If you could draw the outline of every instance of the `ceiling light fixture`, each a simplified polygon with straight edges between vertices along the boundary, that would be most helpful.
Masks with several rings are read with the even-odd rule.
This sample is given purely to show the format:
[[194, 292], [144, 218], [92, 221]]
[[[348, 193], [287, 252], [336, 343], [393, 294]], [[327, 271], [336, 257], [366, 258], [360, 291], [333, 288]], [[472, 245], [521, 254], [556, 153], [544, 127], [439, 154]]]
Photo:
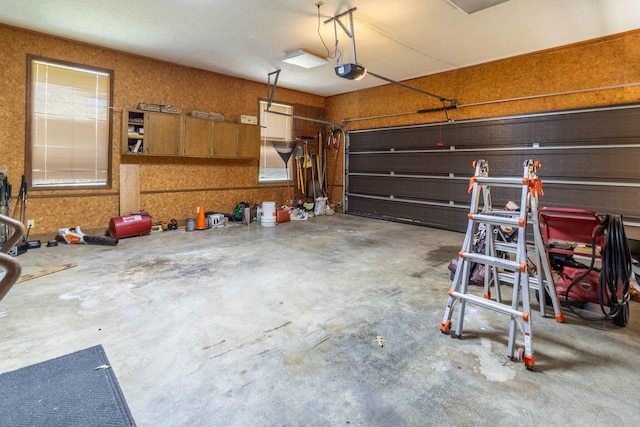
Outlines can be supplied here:
[[284, 62], [304, 68], [308, 69], [318, 67], [326, 64], [329, 62], [327, 60], [318, 56], [312, 54], [303, 49], [298, 49], [293, 51], [286, 54], [282, 62]]
[[451, 4], [469, 14], [481, 11], [505, 2], [509, 0], [446, 0]]

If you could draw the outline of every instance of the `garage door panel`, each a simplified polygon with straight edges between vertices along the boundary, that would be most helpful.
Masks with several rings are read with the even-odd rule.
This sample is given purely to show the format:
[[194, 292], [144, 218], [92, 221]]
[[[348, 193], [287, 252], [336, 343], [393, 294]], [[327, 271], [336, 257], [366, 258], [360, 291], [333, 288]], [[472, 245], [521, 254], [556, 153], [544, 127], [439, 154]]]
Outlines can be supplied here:
[[[544, 196], [539, 199], [539, 206], [556, 207], [572, 207], [594, 211], [600, 213], [607, 213], [621, 215], [629, 220], [637, 221], [640, 216], [640, 188], [636, 187], [620, 187], [610, 186], [603, 189], [601, 186], [579, 185], [543, 184]], [[623, 199], [626, 203], [620, 203]]]
[[640, 183], [640, 147], [615, 147], [608, 149], [583, 148], [562, 150], [535, 149], [500, 151], [462, 151], [435, 153], [378, 153], [367, 155], [352, 155], [349, 159], [349, 173], [411, 174], [464, 176], [473, 174], [473, 162], [482, 158], [489, 162], [491, 176], [522, 176], [524, 162], [529, 159], [538, 160], [542, 166], [539, 172], [540, 176], [549, 179], [558, 179], [573, 180], [577, 179], [592, 180], [596, 177], [600, 180], [616, 182], [633, 182]]
[[[473, 161], [480, 159], [487, 160], [491, 177], [523, 176], [523, 162], [531, 158], [542, 163], [538, 173], [543, 183], [544, 195], [540, 200], [540, 206], [574, 207], [605, 213], [620, 214], [635, 227], [640, 225], [640, 104], [576, 112], [561, 112], [537, 115], [407, 127], [358, 131], [349, 134], [346, 177], [346, 213], [362, 209], [367, 215], [391, 215], [418, 223], [459, 230], [454, 221], [444, 220], [439, 215], [469, 204], [468, 179], [474, 174]], [[508, 200], [520, 201], [520, 190], [492, 188], [493, 206], [503, 206]], [[366, 206], [376, 207], [367, 211]]]
[[498, 148], [527, 146], [531, 147], [533, 143], [547, 144], [556, 147], [571, 145], [596, 145], [605, 141], [609, 144], [630, 144], [640, 135], [640, 122], [638, 118], [637, 106], [622, 106], [617, 108], [578, 112], [559, 112], [527, 117], [519, 117], [444, 123], [430, 126], [416, 126], [400, 128], [379, 129], [373, 134], [356, 133], [351, 135], [350, 148], [351, 152], [382, 150], [391, 148], [400, 149], [416, 149], [435, 148], [438, 143], [459, 148]]
[[[467, 216], [468, 210], [459, 208], [421, 204], [413, 204], [394, 201], [373, 199], [357, 197], [349, 197], [350, 213], [369, 216], [382, 219], [393, 220], [421, 225], [425, 225], [457, 231], [464, 232], [468, 223]], [[429, 221], [424, 221], [420, 218], [429, 218]]]
[[430, 179], [395, 177], [385, 177], [355, 176], [350, 179], [349, 186], [352, 193], [372, 195], [386, 197], [436, 201], [448, 203], [450, 201], [468, 204], [469, 198], [468, 189], [469, 181], [442, 179]]

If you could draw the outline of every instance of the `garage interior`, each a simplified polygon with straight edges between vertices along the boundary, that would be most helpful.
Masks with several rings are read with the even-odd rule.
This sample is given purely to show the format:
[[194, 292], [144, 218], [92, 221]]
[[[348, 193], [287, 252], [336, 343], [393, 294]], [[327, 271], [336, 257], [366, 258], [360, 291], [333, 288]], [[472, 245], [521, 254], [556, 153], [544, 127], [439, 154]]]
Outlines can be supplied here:
[[[629, 320], [624, 327], [607, 320], [586, 320], [564, 305], [562, 323], [531, 288], [529, 293], [535, 368], [509, 353], [509, 316], [468, 303], [460, 339], [441, 332], [453, 276], [448, 266], [465, 244], [474, 161], [487, 160], [494, 178], [522, 177], [523, 161], [539, 160], [539, 207], [580, 209], [620, 216], [633, 251], [640, 236], [640, 68], [640, 4], [634, 1], [474, 1], [324, 2], [188, 2], [179, 8], [169, 2], [89, 4], [0, 1], [0, 50], [2, 57], [0, 143], [3, 174], [12, 185], [9, 216], [22, 208], [29, 240], [43, 243], [11, 258], [20, 264], [22, 278], [0, 299], [0, 387], [5, 425], [71, 425], [69, 419], [29, 419], [40, 410], [20, 408], [5, 374], [94, 346], [102, 345], [125, 401], [131, 425], [632, 425], [640, 415], [633, 403], [640, 377], [637, 367], [640, 327], [635, 300], [628, 302]], [[41, 59], [111, 71], [109, 143], [104, 186], [38, 186], [31, 97], [32, 61]], [[242, 151], [242, 141], [267, 129], [261, 103], [290, 106], [292, 147], [286, 181], [260, 178], [265, 150], [277, 147], [261, 135], [259, 151]], [[153, 231], [120, 238], [116, 244], [66, 244], [58, 230], [80, 226], [86, 235], [109, 238], [111, 222], [143, 211], [152, 215]], [[217, 150], [198, 152], [196, 126], [207, 127], [235, 129], [239, 146], [231, 155]], [[311, 206], [308, 220], [297, 220], [298, 208], [272, 226], [259, 221], [265, 201], [292, 208], [299, 201]], [[301, 48], [327, 61], [310, 70], [281, 61]], [[224, 227], [189, 230], [190, 220], [200, 221], [203, 210], [227, 215]], [[145, 125], [143, 152], [131, 151], [131, 120], [139, 116]], [[366, 66], [367, 74], [359, 80], [339, 76], [341, 64]], [[495, 191], [493, 206], [521, 200], [519, 190]], [[299, 170], [298, 148], [309, 151], [315, 165]], [[249, 202], [250, 221], [233, 217], [240, 202]], [[176, 118], [178, 126], [150, 125], [149, 118]], [[325, 197], [327, 210], [315, 213], [319, 195]], [[594, 303], [582, 308], [593, 317], [601, 317]], [[179, 229], [159, 232], [174, 219]], [[482, 287], [470, 286], [469, 293], [482, 293]], [[38, 276], [65, 264], [69, 268]], [[196, 118], [195, 112], [221, 116]]]

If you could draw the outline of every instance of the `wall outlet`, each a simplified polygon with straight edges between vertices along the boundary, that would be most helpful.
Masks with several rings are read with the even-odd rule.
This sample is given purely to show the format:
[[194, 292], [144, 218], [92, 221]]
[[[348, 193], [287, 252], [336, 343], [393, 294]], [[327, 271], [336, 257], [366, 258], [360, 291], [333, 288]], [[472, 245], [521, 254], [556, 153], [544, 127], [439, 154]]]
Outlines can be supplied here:
[[31, 219], [27, 221], [27, 228], [30, 229], [35, 227], [35, 221], [32, 219]]

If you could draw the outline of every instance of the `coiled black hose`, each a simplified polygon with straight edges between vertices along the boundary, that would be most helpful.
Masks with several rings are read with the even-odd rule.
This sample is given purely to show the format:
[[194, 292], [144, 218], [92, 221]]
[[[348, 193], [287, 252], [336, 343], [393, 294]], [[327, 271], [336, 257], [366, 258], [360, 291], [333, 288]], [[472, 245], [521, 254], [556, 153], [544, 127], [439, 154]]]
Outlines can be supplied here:
[[[565, 291], [566, 304], [573, 313], [586, 320], [595, 320], [614, 319], [614, 323], [623, 326], [627, 325], [624, 311], [630, 299], [630, 279], [632, 272], [632, 264], [631, 255], [621, 217], [617, 215], [601, 215], [601, 224], [592, 232], [592, 257], [590, 265], [584, 273], [572, 281]], [[602, 253], [602, 265], [599, 278], [599, 305], [605, 317], [596, 319], [585, 317], [575, 311], [569, 302], [569, 293], [574, 286], [579, 283], [593, 270], [596, 257], [596, 237], [604, 232], [605, 238]], [[618, 298], [620, 285], [623, 290]]]
[[[601, 309], [606, 316], [610, 318], [614, 318], [618, 316], [630, 299], [630, 279], [632, 272], [632, 263], [631, 254], [625, 232], [621, 217], [616, 215], [609, 215], [606, 220], [605, 229], [606, 229], [602, 265], [600, 276], [599, 296]], [[610, 307], [609, 311], [605, 310], [605, 306]], [[622, 291], [619, 296], [619, 290], [622, 286]]]

